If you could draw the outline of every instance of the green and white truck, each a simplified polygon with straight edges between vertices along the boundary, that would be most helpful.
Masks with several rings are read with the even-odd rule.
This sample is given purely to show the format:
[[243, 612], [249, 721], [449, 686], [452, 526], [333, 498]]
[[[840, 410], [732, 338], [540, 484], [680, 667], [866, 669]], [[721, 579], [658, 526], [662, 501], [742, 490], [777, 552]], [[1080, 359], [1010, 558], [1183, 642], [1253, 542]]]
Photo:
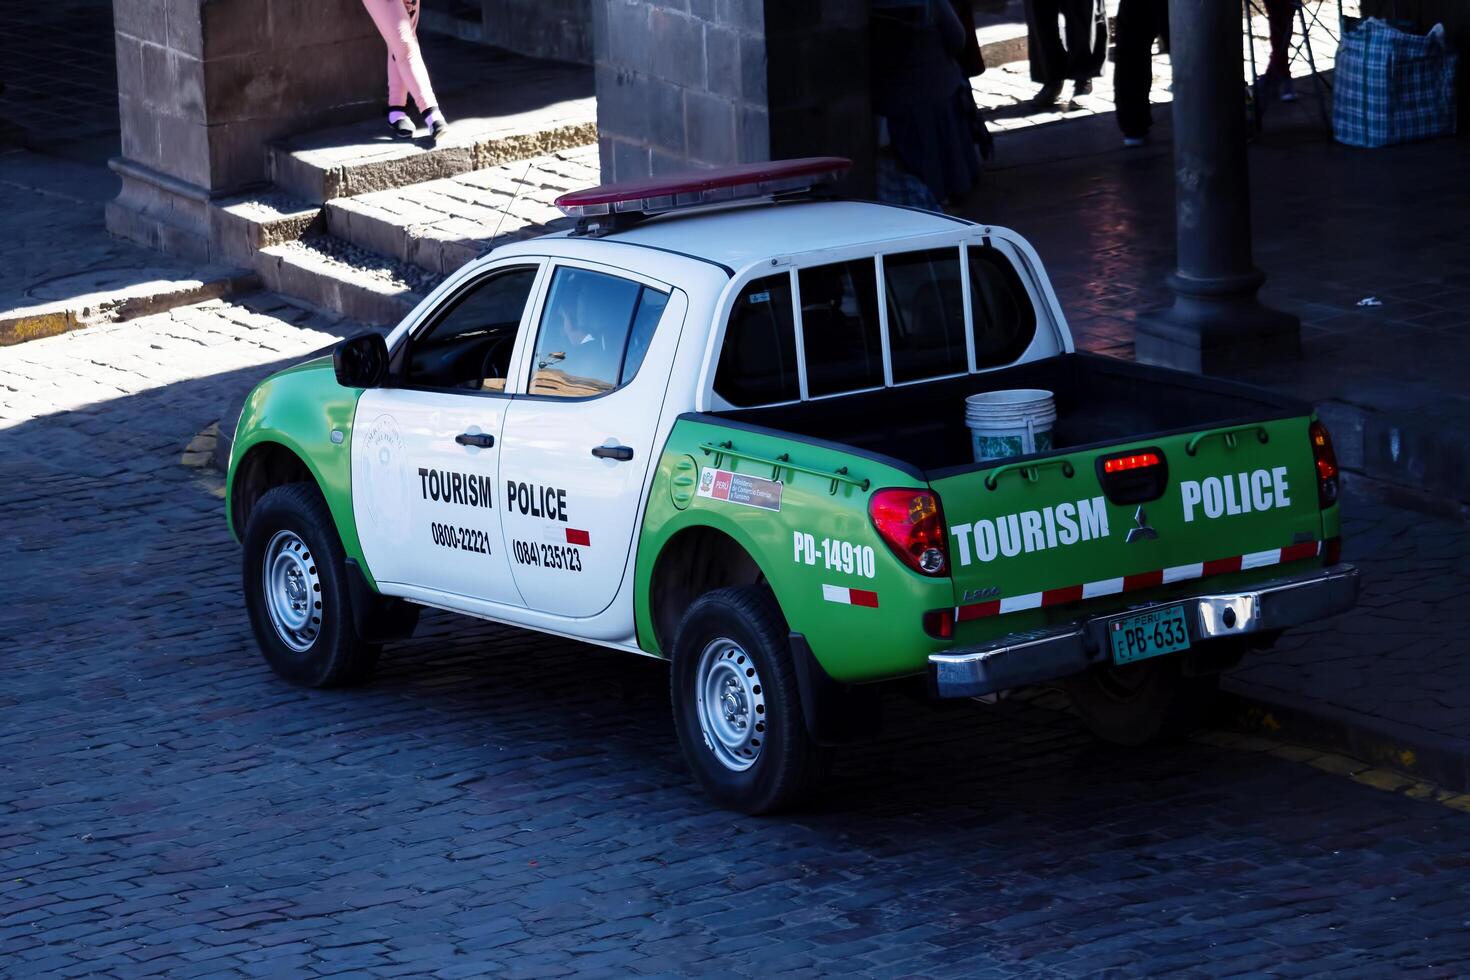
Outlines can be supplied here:
[[[673, 717], [687, 762], [719, 803], [756, 813], [790, 804], [819, 781], [836, 746], [874, 734], [880, 721], [880, 682], [923, 676], [937, 698], [989, 698], [1023, 685], [1059, 682], [1100, 737], [1135, 745], [1185, 727], [1221, 672], [1289, 628], [1343, 612], [1357, 599], [1357, 570], [1339, 561], [1338, 473], [1329, 438], [1309, 405], [1250, 387], [1078, 352], [1036, 252], [1014, 232], [911, 209], [825, 199], [811, 192], [843, 164], [824, 157], [597, 188], [562, 198], [575, 229], [499, 248], [452, 275], [387, 337], [367, 333], [263, 381], [246, 399], [231, 452], [226, 512], [244, 551], [243, 593], [264, 658], [284, 677], [313, 687], [359, 682], [371, 672], [383, 643], [409, 635], [425, 605], [671, 661]], [[964, 411], [967, 395], [1005, 389], [1046, 389], [1056, 401], [1050, 449], [977, 463]]]

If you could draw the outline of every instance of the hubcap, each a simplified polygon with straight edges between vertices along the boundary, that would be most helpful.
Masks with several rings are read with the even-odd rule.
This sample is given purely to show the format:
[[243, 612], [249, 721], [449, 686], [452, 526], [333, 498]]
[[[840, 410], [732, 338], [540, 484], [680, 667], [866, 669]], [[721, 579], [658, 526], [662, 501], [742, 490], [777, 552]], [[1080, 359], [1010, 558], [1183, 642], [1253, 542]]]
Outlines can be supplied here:
[[707, 645], [701, 654], [696, 674], [697, 712], [705, 743], [723, 766], [733, 771], [745, 771], [758, 760], [766, 736], [767, 720], [763, 685], [750, 656], [732, 639], [718, 638]]
[[295, 532], [283, 530], [277, 532], [267, 545], [263, 567], [263, 589], [269, 618], [280, 640], [294, 651], [300, 653], [309, 649], [321, 631], [323, 615], [321, 585], [316, 563], [304, 541]]

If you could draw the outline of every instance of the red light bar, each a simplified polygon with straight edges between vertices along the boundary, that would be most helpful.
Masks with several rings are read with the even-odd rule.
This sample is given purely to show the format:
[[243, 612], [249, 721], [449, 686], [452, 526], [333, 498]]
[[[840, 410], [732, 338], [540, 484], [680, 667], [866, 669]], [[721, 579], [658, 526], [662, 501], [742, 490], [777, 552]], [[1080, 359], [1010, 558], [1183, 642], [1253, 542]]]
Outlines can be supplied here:
[[851, 160], [839, 157], [811, 157], [796, 159], [753, 163], [602, 185], [561, 195], [554, 203], [567, 216], [578, 218], [624, 213], [653, 214], [702, 205], [770, 196], [774, 194], [804, 191], [836, 180], [852, 166]]
[[1105, 473], [1115, 473], [1129, 470], [1145, 468], [1159, 465], [1160, 460], [1157, 454], [1150, 452], [1141, 453], [1109, 458], [1104, 461], [1103, 468]]

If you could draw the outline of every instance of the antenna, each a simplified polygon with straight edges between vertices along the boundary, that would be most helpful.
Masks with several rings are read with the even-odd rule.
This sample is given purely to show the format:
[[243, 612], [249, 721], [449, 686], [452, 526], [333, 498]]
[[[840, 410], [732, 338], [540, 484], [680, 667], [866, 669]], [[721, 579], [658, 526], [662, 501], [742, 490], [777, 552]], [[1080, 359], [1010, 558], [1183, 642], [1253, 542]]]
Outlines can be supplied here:
[[499, 231], [508, 212], [518, 198], [519, 193], [524, 184], [534, 160], [528, 159], [526, 167], [518, 181], [514, 193], [503, 209], [490, 240], [492, 245], [498, 236]]

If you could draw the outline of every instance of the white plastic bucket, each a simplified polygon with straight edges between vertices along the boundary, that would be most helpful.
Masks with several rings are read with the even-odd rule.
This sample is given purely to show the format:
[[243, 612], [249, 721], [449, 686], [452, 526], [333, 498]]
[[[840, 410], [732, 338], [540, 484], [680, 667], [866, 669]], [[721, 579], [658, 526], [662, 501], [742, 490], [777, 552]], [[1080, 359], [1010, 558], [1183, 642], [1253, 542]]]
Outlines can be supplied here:
[[1027, 455], [1052, 450], [1052, 430], [1056, 417], [1054, 396], [1051, 391], [1036, 389], [1015, 389], [979, 393], [966, 398], [966, 421], [970, 430], [974, 457], [977, 462]]

